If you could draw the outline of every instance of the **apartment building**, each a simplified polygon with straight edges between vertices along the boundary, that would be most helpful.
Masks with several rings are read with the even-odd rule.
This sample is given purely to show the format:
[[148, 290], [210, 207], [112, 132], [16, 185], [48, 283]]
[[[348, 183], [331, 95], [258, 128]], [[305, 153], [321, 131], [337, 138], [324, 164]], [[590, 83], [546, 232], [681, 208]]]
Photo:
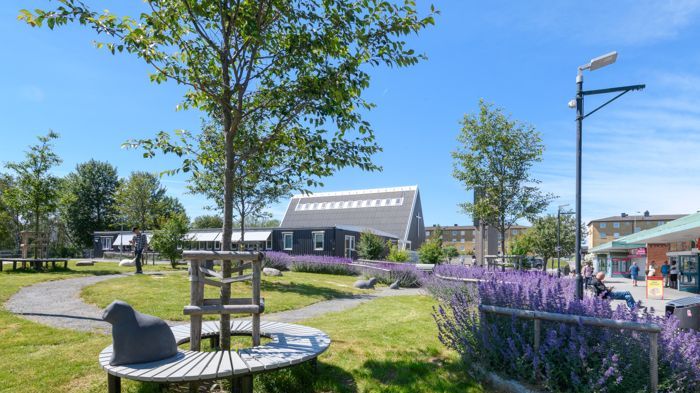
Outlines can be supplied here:
[[660, 226], [677, 219], [686, 216], [685, 214], [669, 214], [651, 215], [647, 210], [643, 214], [637, 215], [630, 215], [623, 213], [618, 216], [607, 217], [593, 220], [588, 223], [588, 235], [587, 242], [589, 249], [618, 239], [625, 236]]
[[[443, 226], [435, 225], [425, 228], [425, 233], [426, 239], [434, 237], [439, 230], [442, 233], [441, 238], [444, 246], [454, 246], [461, 254], [474, 254], [475, 250], [475, 242], [477, 231], [475, 226], [455, 224], [451, 226]], [[508, 245], [508, 241], [528, 228], [527, 226], [515, 225], [506, 232], [506, 245]], [[496, 235], [499, 236], [497, 248], [496, 249], [500, 250], [500, 235]]]

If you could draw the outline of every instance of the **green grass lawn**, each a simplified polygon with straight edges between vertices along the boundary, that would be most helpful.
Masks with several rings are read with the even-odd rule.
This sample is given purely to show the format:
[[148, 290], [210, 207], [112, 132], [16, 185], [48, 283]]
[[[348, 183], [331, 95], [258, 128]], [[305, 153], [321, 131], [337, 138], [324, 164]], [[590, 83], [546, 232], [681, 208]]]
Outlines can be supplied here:
[[[86, 302], [95, 304], [102, 309], [116, 299], [124, 300], [139, 311], [170, 320], [189, 320], [189, 316], [183, 315], [183, 307], [189, 303], [190, 287], [187, 274], [183, 272], [182, 274], [171, 274], [132, 276], [101, 282], [85, 288], [81, 296]], [[357, 293], [367, 293], [371, 291], [357, 289], [352, 286], [357, 277], [293, 272], [284, 272], [282, 277], [263, 277], [261, 289], [266, 306], [265, 312], [270, 313], [300, 308], [320, 301], [342, 297], [347, 297]], [[251, 297], [250, 283], [233, 283], [232, 288], [232, 297]], [[219, 298], [219, 288], [207, 286], [205, 290], [205, 298]], [[219, 316], [209, 315], [208, 319], [215, 319]]]
[[[256, 393], [312, 392], [482, 392], [481, 388], [463, 373], [455, 355], [440, 345], [431, 315], [433, 299], [422, 296], [377, 299], [345, 312], [330, 314], [304, 322], [327, 332], [333, 340], [330, 350], [321, 357], [318, 371], [305, 366], [257, 377]], [[0, 392], [40, 392], [53, 393], [106, 391], [106, 376], [97, 363], [97, 354], [112, 341], [109, 336], [53, 328], [31, 322], [0, 309]], [[49, 280], [63, 279], [83, 275], [115, 273], [132, 270], [107, 263], [85, 268], [75, 268], [71, 263], [71, 269], [45, 272], [0, 272], [0, 303], [4, 303], [9, 297], [23, 286]], [[303, 274], [288, 274], [284, 277], [267, 280], [273, 290], [269, 290], [268, 301], [275, 291], [279, 301], [291, 305], [284, 297], [301, 296], [298, 289], [287, 292], [278, 290], [283, 284], [292, 282], [315, 296], [329, 296], [329, 289], [350, 293], [356, 291], [350, 287], [354, 278], [350, 277]], [[123, 392], [148, 393], [158, 391], [155, 385], [123, 380]], [[151, 279], [164, 291], [170, 291], [168, 279], [185, 275], [164, 275], [164, 279]], [[134, 284], [143, 284], [147, 276], [133, 278]], [[156, 269], [169, 270], [169, 266], [156, 266]], [[176, 307], [181, 313], [183, 303]], [[129, 283], [130, 279], [115, 279]], [[172, 300], [162, 297], [156, 300]]]

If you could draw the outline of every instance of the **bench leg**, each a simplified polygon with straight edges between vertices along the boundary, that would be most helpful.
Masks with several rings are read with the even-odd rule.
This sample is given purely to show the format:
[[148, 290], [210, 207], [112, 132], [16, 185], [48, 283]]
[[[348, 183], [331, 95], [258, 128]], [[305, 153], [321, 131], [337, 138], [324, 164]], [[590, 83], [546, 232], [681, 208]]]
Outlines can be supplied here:
[[67, 269], [68, 261], [64, 261], [64, 269]]
[[253, 375], [246, 375], [248, 376], [234, 377], [231, 381], [231, 393], [253, 393]]
[[210, 339], [210, 346], [213, 350], [214, 349], [218, 350], [220, 345], [219, 342], [220, 342], [218, 334], [217, 336], [212, 336]]
[[318, 358], [314, 358], [309, 361], [309, 362], [311, 366], [312, 367], [314, 372], [317, 372], [319, 367], [318, 362]]
[[52, 265], [52, 269], [55, 270], [56, 266], [56, 262], [55, 261], [51, 261]]
[[111, 374], [108, 374], [108, 393], [121, 393], [121, 378], [115, 376]]

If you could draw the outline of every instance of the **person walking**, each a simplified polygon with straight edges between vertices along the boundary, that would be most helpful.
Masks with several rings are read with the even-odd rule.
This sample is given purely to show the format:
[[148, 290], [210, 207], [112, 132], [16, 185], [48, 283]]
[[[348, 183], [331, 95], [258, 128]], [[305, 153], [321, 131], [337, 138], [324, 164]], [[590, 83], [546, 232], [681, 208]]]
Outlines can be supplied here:
[[584, 266], [583, 272], [585, 287], [587, 288], [590, 286], [593, 274], [593, 269], [592, 264], [588, 263]]
[[647, 274], [648, 277], [651, 277], [655, 276], [656, 270], [655, 265], [655, 261], [652, 261], [648, 269]]
[[629, 291], [613, 291], [613, 287], [606, 287], [603, 282], [605, 279], [605, 272], [598, 272], [593, 280], [592, 279], [591, 285], [595, 291], [596, 296], [602, 297], [604, 299], [621, 300], [625, 300], [627, 305], [630, 310], [633, 310], [636, 306], [636, 302], [633, 297]]
[[663, 262], [665, 263], [661, 266], [661, 271], [663, 279], [664, 285], [665, 287], [669, 287], [669, 282], [670, 266], [667, 260]]
[[142, 274], [142, 256], [148, 245], [148, 240], [146, 235], [140, 231], [140, 228], [136, 226], [132, 230], [134, 236], [132, 241], [134, 249], [135, 257], [136, 274]]
[[638, 286], [639, 267], [636, 262], [633, 262], [631, 266], [630, 271], [631, 278], [633, 282], [633, 286], [636, 287]]
[[670, 286], [670, 287], [674, 289], [678, 289], [678, 281], [679, 269], [676, 261], [672, 261], [671, 264], [669, 272]]

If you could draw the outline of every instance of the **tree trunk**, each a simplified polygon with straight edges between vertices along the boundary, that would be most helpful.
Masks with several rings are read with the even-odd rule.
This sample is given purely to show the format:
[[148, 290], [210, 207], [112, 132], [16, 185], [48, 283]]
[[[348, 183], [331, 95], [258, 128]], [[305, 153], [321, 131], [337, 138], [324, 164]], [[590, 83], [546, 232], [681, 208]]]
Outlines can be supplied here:
[[222, 251], [227, 251], [231, 250], [231, 245], [233, 221], [233, 185], [234, 175], [233, 171], [234, 163], [234, 150], [232, 138], [233, 134], [230, 129], [232, 124], [231, 114], [225, 112], [223, 121], [226, 134], [225, 141], [226, 162], [224, 176], [224, 200], [223, 223], [222, 246]]

